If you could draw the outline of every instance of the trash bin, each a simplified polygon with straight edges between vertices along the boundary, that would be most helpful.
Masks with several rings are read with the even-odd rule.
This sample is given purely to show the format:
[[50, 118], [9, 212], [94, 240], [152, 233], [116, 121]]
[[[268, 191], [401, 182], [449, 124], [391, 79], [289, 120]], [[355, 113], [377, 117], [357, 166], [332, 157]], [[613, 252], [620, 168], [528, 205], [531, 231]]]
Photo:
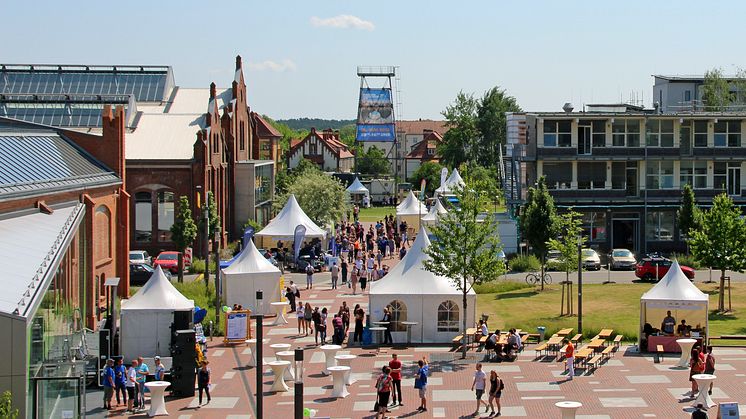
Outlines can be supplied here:
[[545, 336], [546, 327], [542, 326], [536, 327], [539, 334], [539, 341], [543, 341]]
[[485, 322], [487, 322], [489, 318], [489, 315], [485, 313], [482, 313], [481, 315], [481, 319]]

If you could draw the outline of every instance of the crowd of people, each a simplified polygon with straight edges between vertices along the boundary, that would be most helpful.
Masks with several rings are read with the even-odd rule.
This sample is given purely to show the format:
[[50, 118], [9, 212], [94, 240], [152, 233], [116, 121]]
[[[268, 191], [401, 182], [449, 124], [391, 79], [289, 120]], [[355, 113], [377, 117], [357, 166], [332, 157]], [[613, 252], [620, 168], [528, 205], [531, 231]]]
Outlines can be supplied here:
[[[149, 366], [144, 361], [142, 357], [132, 360], [129, 368], [125, 365], [121, 357], [115, 361], [108, 358], [103, 373], [104, 398], [103, 403], [106, 410], [113, 410], [112, 401], [116, 395], [117, 406], [126, 405], [128, 413], [133, 413], [145, 410], [145, 385], [147, 377], [151, 374]], [[154, 359], [154, 364], [153, 377], [155, 381], [162, 381], [165, 374], [165, 368], [161, 362], [160, 357], [156, 356]]]

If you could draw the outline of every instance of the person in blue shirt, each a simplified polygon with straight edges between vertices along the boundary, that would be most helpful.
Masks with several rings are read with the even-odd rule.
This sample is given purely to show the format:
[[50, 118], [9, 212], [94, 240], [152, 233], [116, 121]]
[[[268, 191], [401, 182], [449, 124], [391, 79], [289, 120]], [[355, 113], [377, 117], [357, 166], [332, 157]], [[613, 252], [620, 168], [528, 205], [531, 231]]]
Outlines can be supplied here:
[[165, 372], [165, 368], [163, 364], [161, 362], [160, 356], [156, 356], [154, 359], [155, 364], [154, 379], [156, 381], [162, 381], [164, 378]]
[[111, 410], [111, 402], [114, 390], [115, 384], [115, 373], [113, 367], [113, 360], [108, 358], [104, 371], [103, 375], [104, 395], [104, 409]]
[[423, 355], [423, 358], [417, 362], [418, 368], [415, 377], [415, 388], [418, 389], [419, 396], [421, 400], [421, 405], [417, 409], [417, 411], [426, 412], [427, 410], [427, 383], [428, 379], [429, 367], [427, 359]]
[[115, 377], [115, 392], [117, 401], [117, 405], [120, 405], [120, 391], [122, 395], [121, 403], [125, 405], [127, 404], [126, 381], [126, 368], [123, 363], [123, 359], [119, 358], [116, 365], [114, 369]]
[[144, 395], [146, 378], [149, 373], [149, 369], [147, 365], [144, 361], [142, 357], [139, 357], [138, 360], [139, 365], [137, 371], [138, 397], [138, 405], [141, 410], [145, 408], [145, 397]]

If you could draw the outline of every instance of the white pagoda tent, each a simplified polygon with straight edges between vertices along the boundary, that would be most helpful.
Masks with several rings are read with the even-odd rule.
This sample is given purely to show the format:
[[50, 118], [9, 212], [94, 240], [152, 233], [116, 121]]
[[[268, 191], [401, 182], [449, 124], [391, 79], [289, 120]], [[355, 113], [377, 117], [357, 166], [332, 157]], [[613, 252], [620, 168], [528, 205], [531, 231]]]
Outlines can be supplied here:
[[435, 191], [436, 195], [446, 195], [451, 194], [454, 189], [458, 186], [464, 186], [464, 182], [457, 169], [455, 167], [454, 169], [446, 180]]
[[442, 204], [440, 199], [435, 199], [435, 204], [431, 207], [429, 213], [423, 216], [421, 220], [424, 225], [431, 225], [436, 223], [440, 217], [448, 212]]
[[428, 213], [426, 206], [421, 202], [417, 198], [411, 190], [407, 197], [397, 208], [397, 224], [399, 224], [403, 221], [406, 221], [409, 228], [414, 231], [418, 230], [420, 226], [420, 218]]
[[640, 331], [638, 341], [638, 347], [642, 336], [642, 331], [645, 323], [649, 323], [654, 327], [658, 327], [666, 316], [666, 312], [670, 310], [676, 320], [685, 319], [688, 325], [694, 326], [699, 324], [704, 327], [705, 337], [709, 331], [708, 316], [709, 296], [696, 287], [685, 275], [680, 268], [679, 263], [675, 260], [664, 277], [641, 297], [640, 306]]
[[325, 230], [318, 226], [307, 216], [298, 203], [294, 195], [291, 194], [287, 202], [278, 215], [269, 222], [265, 228], [258, 232], [255, 236], [262, 237], [269, 237], [277, 239], [293, 240], [294, 236], [295, 230], [298, 225], [304, 225], [306, 229], [305, 237], [310, 238], [325, 238], [326, 234]]
[[352, 197], [359, 196], [369, 196], [369, 190], [360, 182], [359, 178], [356, 177], [353, 182], [346, 190]]
[[[465, 314], [462, 303], [462, 293], [450, 278], [439, 276], [425, 269], [424, 262], [430, 258], [424, 251], [430, 244], [426, 229], [422, 227], [405, 257], [383, 278], [371, 284], [369, 298], [369, 311], [374, 322], [383, 318], [383, 308], [388, 307], [394, 308], [394, 319], [400, 321], [413, 321], [418, 323], [411, 329], [412, 341], [426, 343], [448, 343], [461, 332], [462, 316], [466, 315], [467, 324], [470, 328], [474, 324], [476, 309], [476, 293], [471, 289], [467, 295], [467, 309]], [[392, 328], [395, 343], [406, 341], [406, 329], [397, 323]]]
[[129, 298], [121, 301], [121, 328], [120, 343], [121, 353], [127, 361], [138, 357], [170, 356], [171, 332], [170, 326], [174, 321], [174, 313], [184, 311], [190, 313], [190, 320], [195, 308], [194, 301], [186, 298], [167, 279], [159, 265], [148, 281], [136, 294]]
[[[260, 253], [252, 241], [248, 240], [247, 244], [241, 252], [236, 257], [229, 267], [222, 269], [222, 294], [226, 305], [231, 306], [237, 303], [249, 309], [255, 314], [272, 314], [270, 303], [280, 301], [282, 294], [282, 272]], [[263, 298], [260, 305], [256, 303], [256, 290], [263, 290]]]

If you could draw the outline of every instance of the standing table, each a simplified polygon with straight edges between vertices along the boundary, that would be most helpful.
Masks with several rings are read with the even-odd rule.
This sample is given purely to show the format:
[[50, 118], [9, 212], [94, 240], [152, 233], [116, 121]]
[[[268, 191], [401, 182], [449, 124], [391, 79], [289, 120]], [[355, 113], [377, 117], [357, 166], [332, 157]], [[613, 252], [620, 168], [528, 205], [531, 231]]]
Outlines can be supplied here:
[[165, 381], [153, 381], [145, 384], [146, 387], [150, 390], [151, 396], [151, 406], [148, 412], [148, 416], [152, 417], [162, 415], [169, 415], [166, 409], [164, 394], [165, 390], [172, 383]]
[[275, 343], [277, 344], [272, 344], [268, 346], [274, 351], [275, 357], [279, 360], [278, 355], [277, 357], [278, 352], [287, 351], [289, 351], [291, 347], [291, 344], [281, 343]]
[[387, 328], [385, 327], [377, 326], [375, 327], [371, 327], [368, 329], [372, 332], [376, 332], [376, 343], [379, 350], [383, 340], [383, 333]]
[[697, 397], [693, 402], [692, 406], [696, 407], [700, 402], [706, 410], [716, 405], [716, 403], [712, 399], [708, 392], [710, 384], [716, 379], [716, 376], [712, 374], [696, 374], [691, 377], [698, 383], [699, 393]]
[[691, 352], [693, 346], [697, 341], [694, 339], [684, 338], [682, 339], [677, 339], [676, 342], [680, 347], [682, 352], [680, 359], [677, 364], [678, 367], [687, 368], [689, 367], [689, 363]]
[[275, 392], [288, 392], [288, 387], [284, 381], [284, 375], [285, 371], [289, 366], [291, 362], [285, 361], [273, 361], [268, 363], [272, 370], [274, 375], [275, 379], [270, 391]]
[[289, 367], [285, 371], [284, 380], [289, 381], [295, 381], [294, 375], [294, 371], [295, 359], [294, 360], [295, 352], [293, 351], [280, 351], [276, 353], [277, 360], [283, 361], [287, 361], [290, 363]]
[[325, 366], [322, 372], [325, 375], [330, 375], [330, 367], [336, 366], [336, 362], [335, 357], [336, 353], [341, 349], [341, 345], [323, 345], [319, 347], [325, 355]]
[[272, 324], [273, 326], [280, 325], [288, 324], [288, 322], [284, 315], [284, 310], [288, 303], [286, 302], [280, 301], [278, 302], [273, 302], [269, 305], [271, 305], [275, 311], [277, 315], [274, 322]]
[[[250, 367], [255, 367], [258, 365], [257, 362], [256, 354], [257, 354], [256, 348], [257, 344], [257, 340], [255, 339], [249, 339], [244, 342], [249, 346], [251, 352], [251, 356], [249, 360], [248, 365]], [[263, 339], [263, 344], [268, 342], [270, 340], [268, 339]]]
[[554, 404], [561, 410], [562, 414], [562, 419], [574, 419], [576, 416], [576, 412], [578, 408], [582, 407], [582, 404], [580, 402], [570, 401], [562, 401]]
[[408, 321], [402, 321], [401, 324], [407, 327], [407, 343], [411, 345], [411, 331], [412, 327], [418, 324], [418, 322]]
[[332, 375], [333, 381], [333, 389], [331, 397], [336, 398], [343, 398], [348, 397], [349, 393], [346, 388], [345, 381], [345, 374], [348, 374], [350, 370], [350, 367], [344, 366], [332, 366], [327, 368]]
[[354, 383], [354, 381], [351, 376], [351, 361], [358, 356], [350, 354], [346, 354], [344, 355], [335, 355], [335, 359], [340, 367], [341, 366], [350, 367], [350, 369], [345, 372], [345, 384], [350, 385]]

